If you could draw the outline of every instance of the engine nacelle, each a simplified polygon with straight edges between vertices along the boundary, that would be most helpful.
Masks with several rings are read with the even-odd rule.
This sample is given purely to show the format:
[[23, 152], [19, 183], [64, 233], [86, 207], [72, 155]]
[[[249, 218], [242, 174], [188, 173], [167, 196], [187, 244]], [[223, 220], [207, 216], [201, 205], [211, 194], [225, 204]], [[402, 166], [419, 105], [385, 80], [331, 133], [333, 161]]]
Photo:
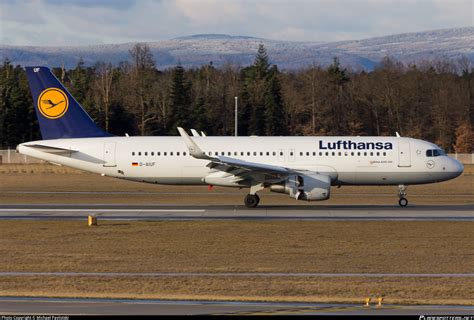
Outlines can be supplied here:
[[270, 190], [274, 192], [285, 193], [291, 197], [299, 200], [316, 201], [327, 200], [330, 196], [331, 178], [327, 175], [316, 173], [307, 173], [303, 174], [290, 175], [283, 183], [271, 185]]

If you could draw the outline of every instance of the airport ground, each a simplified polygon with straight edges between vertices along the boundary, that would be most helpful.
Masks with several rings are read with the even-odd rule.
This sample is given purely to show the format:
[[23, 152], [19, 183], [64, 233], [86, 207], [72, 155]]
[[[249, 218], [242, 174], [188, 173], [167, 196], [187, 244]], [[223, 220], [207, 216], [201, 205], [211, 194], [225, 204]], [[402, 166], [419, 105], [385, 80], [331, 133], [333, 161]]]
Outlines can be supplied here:
[[[64, 167], [36, 164], [38, 165], [0, 165], [0, 203], [7, 204], [43, 203], [47, 204], [58, 203], [63, 204], [72, 203], [145, 204], [224, 205], [242, 205], [244, 196], [248, 193], [248, 189], [241, 189], [214, 187], [211, 191], [205, 186], [166, 186], [127, 181], [84, 172]], [[314, 202], [296, 201], [283, 194], [272, 193], [265, 190], [259, 193], [261, 197], [261, 205], [290, 205], [313, 206], [317, 204], [327, 205], [338, 204], [371, 204], [398, 205], [398, 188], [394, 186], [368, 186], [364, 187], [348, 186], [331, 189], [331, 198], [323, 202]], [[474, 204], [474, 165], [466, 165], [463, 175], [453, 180], [435, 184], [409, 186], [407, 190], [409, 204]]]
[[[383, 296], [387, 304], [474, 305], [474, 250], [474, 221], [316, 221], [240, 220], [170, 221], [100, 221], [98, 227], [87, 227], [85, 221], [67, 221], [51, 219], [37, 221], [0, 220], [0, 271], [5, 272], [81, 272], [76, 275], [7, 275], [0, 278], [0, 296], [76, 297], [248, 301], [282, 301], [362, 303], [366, 296]], [[20, 166], [0, 166], [0, 204], [72, 204], [79, 203], [138, 204], [213, 204], [242, 206], [242, 198], [248, 190], [214, 188], [211, 192], [205, 187], [170, 187], [135, 183], [98, 176], [60, 167], [40, 165]], [[410, 205], [461, 205], [474, 203], [474, 167], [466, 166], [465, 173], [457, 179], [439, 184], [408, 187]], [[345, 187], [333, 190], [333, 199], [323, 205], [358, 204], [397, 205], [396, 187]], [[307, 202], [296, 202], [283, 195], [262, 193], [262, 204], [286, 204], [308, 206]], [[319, 274], [385, 274], [385, 276], [316, 276]], [[120, 274], [105, 276], [94, 274], [98, 272]], [[415, 274], [440, 275], [431, 277]]]

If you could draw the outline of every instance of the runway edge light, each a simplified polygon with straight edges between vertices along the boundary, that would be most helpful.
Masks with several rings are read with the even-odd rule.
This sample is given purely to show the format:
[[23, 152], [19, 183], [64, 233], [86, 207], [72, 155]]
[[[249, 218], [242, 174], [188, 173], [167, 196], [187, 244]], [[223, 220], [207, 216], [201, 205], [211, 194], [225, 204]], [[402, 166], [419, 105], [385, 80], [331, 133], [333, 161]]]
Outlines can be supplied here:
[[88, 226], [97, 226], [97, 217], [93, 215], [89, 215], [88, 218]]
[[382, 307], [383, 297], [380, 297], [376, 300], [378, 300], [377, 307]]
[[372, 298], [369, 297], [365, 298], [365, 303], [364, 307], [370, 307], [370, 303], [371, 299]]

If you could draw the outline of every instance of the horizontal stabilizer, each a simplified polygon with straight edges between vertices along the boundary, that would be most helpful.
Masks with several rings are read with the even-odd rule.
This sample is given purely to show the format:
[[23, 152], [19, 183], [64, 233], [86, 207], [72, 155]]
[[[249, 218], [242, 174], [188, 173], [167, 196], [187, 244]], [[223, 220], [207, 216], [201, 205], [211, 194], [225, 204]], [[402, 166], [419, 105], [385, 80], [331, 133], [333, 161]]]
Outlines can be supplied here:
[[65, 148], [55, 147], [43, 145], [35, 144], [31, 144], [33, 145], [23, 145], [26, 147], [33, 148], [43, 152], [55, 154], [66, 154], [76, 152], [78, 152], [79, 151]]

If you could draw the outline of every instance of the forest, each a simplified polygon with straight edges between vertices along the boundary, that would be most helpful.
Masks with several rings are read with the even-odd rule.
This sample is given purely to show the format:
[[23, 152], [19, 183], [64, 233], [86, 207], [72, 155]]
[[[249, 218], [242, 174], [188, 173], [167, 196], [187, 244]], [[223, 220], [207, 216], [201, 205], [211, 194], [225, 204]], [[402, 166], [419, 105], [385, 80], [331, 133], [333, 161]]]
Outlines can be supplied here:
[[[130, 59], [115, 66], [104, 61], [88, 67], [80, 58], [74, 69], [67, 70], [60, 66], [53, 68], [53, 72], [89, 114], [103, 128], [114, 135], [177, 135], [177, 126], [202, 130], [208, 135], [234, 135], [234, 99], [238, 96], [238, 134], [263, 136], [304, 135], [395, 136], [396, 132], [403, 136], [423, 139], [437, 144], [449, 152], [468, 153], [474, 151], [474, 69], [467, 57], [457, 60], [440, 59], [407, 65], [386, 56], [373, 71], [354, 70], [342, 66], [336, 56], [330, 66], [321, 67], [316, 58], [311, 66], [300, 70], [282, 71], [273, 64], [264, 46], [260, 44], [253, 65], [243, 67], [230, 62], [216, 69], [211, 62], [198, 68], [185, 69], [178, 64], [175, 68], [161, 70], [147, 45], [138, 43], [130, 51]], [[41, 139], [25, 70], [5, 59], [0, 67], [0, 148], [13, 148], [21, 142]]]

